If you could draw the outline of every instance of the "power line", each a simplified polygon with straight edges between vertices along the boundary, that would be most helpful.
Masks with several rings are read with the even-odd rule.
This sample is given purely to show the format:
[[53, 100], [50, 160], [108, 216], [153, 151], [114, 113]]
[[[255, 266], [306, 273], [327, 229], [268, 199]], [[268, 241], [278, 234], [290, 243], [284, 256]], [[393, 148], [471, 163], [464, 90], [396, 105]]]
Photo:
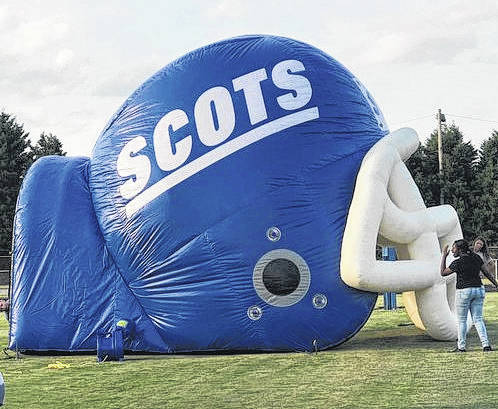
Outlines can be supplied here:
[[[483, 122], [494, 123], [498, 123], [498, 121], [496, 120], [490, 120], [479, 118], [459, 115], [446, 113], [445, 115], [448, 116], [466, 119]], [[435, 115], [431, 114], [427, 115], [395, 123], [390, 126], [398, 126], [406, 123], [415, 121], [423, 119], [435, 117], [433, 116]]]
[[391, 125], [394, 126], [395, 126], [410, 122], [422, 119], [424, 119], [435, 116], [433, 114], [429, 114], [421, 117], [413, 118], [408, 120], [402, 121]]
[[466, 116], [457, 115], [453, 114], [448, 114], [448, 113], [445, 115], [455, 117], [468, 119], [482, 122], [497, 123], [498, 123], [498, 121], [494, 120], [489, 120], [478, 118]]

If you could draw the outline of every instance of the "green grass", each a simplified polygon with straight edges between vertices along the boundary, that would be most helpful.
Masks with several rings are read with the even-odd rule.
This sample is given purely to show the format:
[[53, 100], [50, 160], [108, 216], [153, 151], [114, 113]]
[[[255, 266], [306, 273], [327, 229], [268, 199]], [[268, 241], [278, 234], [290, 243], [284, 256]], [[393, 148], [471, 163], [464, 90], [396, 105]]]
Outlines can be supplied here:
[[[127, 356], [125, 362], [97, 364], [94, 356], [41, 357], [37, 356], [23, 356], [21, 360], [0, 358], [0, 370], [4, 375], [6, 386], [6, 408], [177, 408], [292, 408], [296, 407], [317, 408], [498, 408], [498, 352], [482, 353], [475, 330], [469, 335], [467, 354], [450, 354], [446, 352], [454, 346], [454, 342], [435, 342], [413, 326], [398, 326], [410, 322], [403, 309], [393, 312], [376, 309], [367, 324], [354, 338], [335, 349], [315, 354], [300, 353], [202, 356]], [[498, 293], [489, 293], [486, 300], [485, 316], [490, 339], [498, 345]], [[0, 345], [7, 345], [7, 322], [1, 317], [0, 322]], [[57, 360], [70, 364], [70, 368], [57, 370], [46, 368]]]

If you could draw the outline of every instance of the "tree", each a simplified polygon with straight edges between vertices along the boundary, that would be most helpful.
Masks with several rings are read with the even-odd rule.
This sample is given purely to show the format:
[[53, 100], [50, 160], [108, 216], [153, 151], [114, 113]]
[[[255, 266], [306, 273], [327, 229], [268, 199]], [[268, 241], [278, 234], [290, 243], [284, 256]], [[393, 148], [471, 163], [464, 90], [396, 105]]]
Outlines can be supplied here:
[[21, 183], [25, 173], [31, 164], [31, 155], [29, 151], [30, 146], [29, 134], [24, 131], [23, 126], [18, 124], [14, 118], [2, 111], [0, 114], [0, 249], [6, 250], [10, 250], [11, 246], [13, 223], [17, 197]]
[[442, 132], [443, 156], [443, 173], [441, 183], [439, 177], [438, 147], [437, 130], [433, 131], [423, 147], [407, 161], [407, 165], [412, 173], [427, 206], [435, 206], [440, 204], [440, 192], [442, 187], [445, 204], [450, 204], [455, 208], [459, 216], [464, 236], [469, 239], [474, 236], [473, 210], [478, 194], [474, 181], [474, 169], [478, 156], [478, 152], [470, 142], [463, 142], [463, 135], [455, 124], [443, 127]]
[[498, 131], [495, 130], [489, 139], [485, 140], [481, 145], [479, 155], [479, 161], [476, 167], [476, 189], [479, 193], [478, 199], [475, 203], [473, 219], [475, 232], [486, 237], [490, 244], [498, 245]]
[[62, 144], [58, 138], [54, 135], [50, 133], [48, 135], [43, 132], [40, 137], [36, 144], [32, 147], [31, 152], [32, 150], [33, 161], [35, 161], [41, 157], [51, 155], [56, 155], [65, 156], [67, 152], [64, 152], [62, 148]]
[[6, 113], [2, 112], [0, 114], [0, 250], [10, 250], [11, 246], [13, 226], [13, 222], [17, 199], [22, 180], [28, 169], [34, 161], [43, 156], [50, 155], [60, 155], [65, 156], [66, 154], [62, 149], [62, 144], [57, 137], [51, 134], [42, 133], [34, 147], [28, 138], [29, 134], [24, 131], [23, 126], [16, 122], [15, 118]]
[[412, 175], [420, 191], [426, 205], [430, 206], [439, 205], [439, 188], [438, 165], [437, 156], [435, 159], [433, 152], [429, 150], [422, 144], [417, 150], [409, 159], [406, 164]]

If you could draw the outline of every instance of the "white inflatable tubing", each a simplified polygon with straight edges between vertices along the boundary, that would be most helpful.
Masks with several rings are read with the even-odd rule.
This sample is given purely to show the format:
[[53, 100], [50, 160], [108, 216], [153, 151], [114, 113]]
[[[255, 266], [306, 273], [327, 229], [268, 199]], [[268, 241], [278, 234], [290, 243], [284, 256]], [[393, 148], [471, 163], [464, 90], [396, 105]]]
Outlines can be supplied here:
[[[404, 292], [415, 291], [418, 314], [428, 334], [436, 339], [445, 340], [455, 339], [457, 335], [456, 319], [454, 314], [455, 286], [455, 277], [441, 277], [439, 269], [442, 246], [462, 237], [461, 227], [455, 210], [448, 204], [427, 209], [414, 181], [404, 163], [417, 148], [419, 144], [416, 132], [406, 127], [388, 135], [376, 143], [366, 155], [360, 168], [343, 238], [341, 257], [341, 277], [345, 283], [357, 289], [376, 292]], [[377, 239], [403, 246], [403, 251], [409, 259], [395, 262], [375, 260]]]

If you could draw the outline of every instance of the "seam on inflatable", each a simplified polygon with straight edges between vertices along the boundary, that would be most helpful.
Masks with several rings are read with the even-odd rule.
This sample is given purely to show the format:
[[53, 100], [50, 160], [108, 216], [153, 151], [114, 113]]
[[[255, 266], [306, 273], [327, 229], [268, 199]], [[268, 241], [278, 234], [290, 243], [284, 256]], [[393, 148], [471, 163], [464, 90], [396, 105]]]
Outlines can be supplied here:
[[[129, 286], [129, 284], [124, 278], [119, 267], [115, 261], [113, 256], [111, 252], [107, 249], [111, 258], [116, 268], [117, 274], [122, 281], [124, 282], [125, 286], [128, 290], [137, 303], [144, 315], [149, 321], [156, 332], [162, 340], [169, 351], [170, 347], [161, 333], [159, 332], [157, 327], [147, 313], [139, 300], [137, 296]], [[114, 314], [115, 312], [115, 304], [113, 307]], [[114, 296], [115, 298], [116, 294], [115, 292]]]
[[[11, 266], [11, 270], [9, 282], [9, 292], [8, 296], [12, 304], [13, 298], [13, 293], [12, 295], [13, 287], [13, 278], [15, 250], [15, 245], [16, 241], [15, 239], [16, 225], [16, 221], [18, 213], [22, 208], [18, 208], [20, 193], [22, 189], [22, 184], [16, 201], [16, 208], [13, 221], [13, 228], [12, 247], [11, 249], [12, 253]], [[13, 312], [9, 310], [9, 322], [8, 343], [9, 346], [12, 338], [12, 328]]]
[[[119, 221], [119, 227], [123, 229], [126, 227], [126, 219], [122, 217], [121, 213], [117, 209], [116, 203], [114, 195], [109, 195], [112, 206], [105, 206], [110, 209], [110, 211], [113, 215], [115, 220]], [[89, 171], [88, 184], [90, 193], [92, 200], [91, 199], [93, 209], [96, 216], [98, 226], [101, 233], [104, 238], [104, 242], [106, 242], [102, 230], [101, 224], [99, 219], [97, 216], [97, 212], [95, 208], [94, 195], [93, 190], [91, 185], [92, 173], [93, 173], [91, 169], [92, 165], [92, 161], [90, 158], [89, 164], [90, 168]], [[106, 177], [101, 178], [104, 182], [107, 192], [113, 192], [109, 185]], [[99, 189], [102, 190], [102, 188]]]
[[[356, 330], [339, 341], [335, 343], [329, 345], [320, 350], [325, 350], [335, 348], [344, 343], [355, 336], [364, 326], [370, 317], [375, 307], [376, 303], [376, 299], [375, 297], [371, 303], [370, 309], [367, 313], [364, 320], [357, 326]], [[360, 154], [360, 152], [354, 152], [350, 154], [345, 155], [336, 161], [332, 162], [328, 162], [320, 165], [315, 168], [308, 167], [305, 173], [311, 176], [314, 172], [331, 165], [348, 157]], [[338, 276], [339, 280], [343, 282], [347, 286], [352, 289], [366, 293], [370, 293], [375, 294], [374, 292], [354, 289], [354, 288], [347, 285], [344, 281], [341, 276], [341, 251], [339, 251], [338, 268]], [[342, 247], [342, 239], [346, 225], [346, 221], [344, 221], [342, 229], [341, 240], [339, 245], [339, 249], [343, 248]], [[319, 208], [317, 209], [314, 201], [312, 201], [312, 208], [314, 212], [321, 213]], [[303, 181], [306, 190], [309, 191], [309, 184], [305, 183], [305, 179]], [[347, 209], [349, 210], [352, 200], [352, 196]]]
[[[149, 316], [146, 312], [143, 306], [136, 295], [129, 286], [129, 284], [122, 275], [121, 270], [112, 253], [107, 246], [107, 243], [104, 235], [102, 229], [95, 207], [93, 191], [90, 181], [92, 173], [89, 167], [88, 178], [88, 186], [90, 193], [92, 206], [100, 235], [102, 238], [104, 247], [108, 253], [111, 260], [116, 268], [117, 274], [121, 279], [124, 282], [125, 286], [136, 301], [144, 315], [148, 320], [158, 335], [163, 341], [169, 352], [171, 348], [159, 331], [157, 327]], [[119, 216], [119, 223], [121, 228], [123, 228], [122, 220]], [[117, 212], [115, 206], [110, 209], [113, 213]], [[91, 158], [88, 162], [88, 166], [91, 167]], [[108, 189], [107, 181], [104, 177], [104, 181]], [[117, 294], [115, 292], [114, 296]], [[115, 312], [113, 307], [113, 311]]]
[[[13, 296], [12, 291], [13, 293], [13, 275], [14, 267], [15, 245], [16, 242], [15, 237], [16, 227], [16, 223], [18, 212], [25, 208], [19, 206], [20, 194], [23, 188], [24, 184], [24, 179], [17, 195], [12, 231], [12, 240], [11, 253], [12, 251], [11, 260], [11, 269], [9, 283], [9, 290], [8, 296], [12, 305]], [[12, 327], [13, 315], [12, 311], [9, 311], [9, 321], [8, 344], [9, 346], [12, 338]]]
[[130, 287], [128, 282], [125, 279], [121, 273], [121, 270], [115, 260], [111, 252], [107, 249], [111, 258], [113, 262], [116, 267], [117, 274], [121, 279], [124, 282], [125, 286], [136, 301], [139, 307], [145, 316], [149, 321], [156, 332], [163, 341], [168, 350], [171, 350], [168, 344], [163, 336], [160, 332], [157, 327], [153, 321], [149, 316], [137, 296]]

